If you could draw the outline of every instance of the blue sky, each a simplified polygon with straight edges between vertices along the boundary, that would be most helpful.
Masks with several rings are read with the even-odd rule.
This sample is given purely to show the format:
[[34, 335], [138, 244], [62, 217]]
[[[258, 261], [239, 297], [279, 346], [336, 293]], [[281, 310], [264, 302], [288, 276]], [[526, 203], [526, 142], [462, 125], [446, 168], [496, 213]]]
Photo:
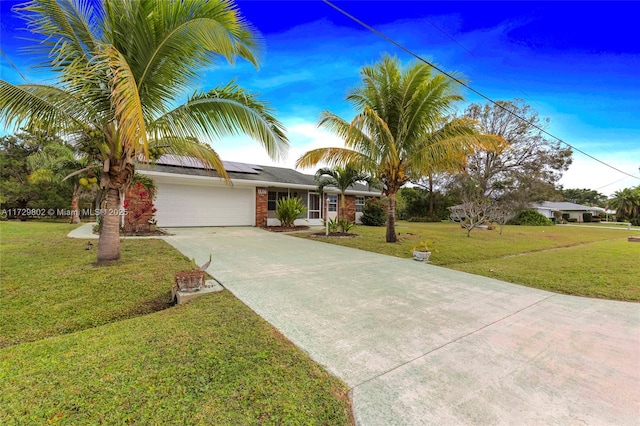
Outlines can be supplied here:
[[[569, 143], [629, 173], [640, 176], [640, 47], [637, 34], [637, 18], [640, 14], [640, 2], [490, 2], [428, 1], [339, 1], [335, 4], [447, 70], [462, 73], [474, 88], [493, 99], [523, 98], [544, 117], [550, 117], [549, 131]], [[199, 88], [206, 89], [235, 78], [240, 85], [257, 92], [274, 107], [280, 120], [286, 125], [292, 146], [287, 161], [278, 165], [292, 166], [298, 156], [308, 149], [340, 144], [339, 140], [315, 126], [321, 111], [330, 110], [349, 120], [355, 113], [344, 100], [346, 93], [359, 82], [359, 69], [378, 60], [383, 53], [397, 55], [404, 63], [412, 60], [409, 55], [354, 23], [324, 3], [315, 1], [237, 1], [240, 11], [263, 34], [265, 46], [259, 71], [242, 61], [232, 67], [221, 62], [204, 75]], [[608, 195], [621, 188], [640, 184], [640, 180], [625, 176], [575, 152], [573, 164], [561, 182], [565, 188], [591, 188]], [[43, 77], [28, 68], [29, 58], [16, 52], [19, 22], [8, 16], [11, 1], [0, 2], [2, 17], [1, 46], [14, 63], [34, 82]], [[259, 145], [243, 137], [214, 142], [213, 146], [225, 160], [271, 164]], [[18, 84], [19, 78], [2, 57], [2, 78]], [[470, 102], [482, 102], [478, 95], [462, 90], [467, 102], [459, 104], [461, 110]]]

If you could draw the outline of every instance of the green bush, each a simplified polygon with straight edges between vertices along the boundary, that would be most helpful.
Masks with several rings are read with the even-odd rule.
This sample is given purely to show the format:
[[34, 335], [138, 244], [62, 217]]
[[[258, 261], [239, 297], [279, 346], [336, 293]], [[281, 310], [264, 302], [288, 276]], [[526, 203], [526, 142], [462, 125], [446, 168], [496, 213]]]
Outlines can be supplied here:
[[332, 233], [337, 232], [338, 232], [338, 230], [339, 224], [337, 219], [335, 218], [333, 219], [329, 219], [328, 224], [328, 231]]
[[585, 213], [583, 213], [583, 222], [588, 223], [592, 222], [593, 215], [591, 213], [587, 212]]
[[276, 216], [280, 221], [282, 227], [292, 227], [296, 218], [307, 211], [307, 209], [304, 205], [301, 198], [294, 198], [289, 197], [278, 200], [276, 203]]
[[361, 219], [362, 224], [368, 226], [384, 226], [386, 222], [386, 204], [383, 200], [375, 198], [370, 198], [365, 201], [365, 205], [363, 211], [363, 215]]
[[451, 196], [443, 194], [438, 191], [434, 191], [433, 196], [433, 219], [428, 219], [430, 208], [430, 195], [428, 190], [415, 187], [413, 188], [401, 188], [397, 195], [396, 214], [396, 218], [400, 220], [411, 220], [411, 218], [425, 218], [425, 220], [418, 220], [414, 222], [437, 222], [448, 218], [450, 213], [448, 208], [454, 204]]
[[521, 210], [515, 217], [509, 221], [509, 224], [515, 225], [536, 226], [549, 226], [554, 223], [542, 214], [535, 210]]
[[347, 233], [352, 229], [355, 224], [352, 222], [346, 219], [340, 219], [338, 222], [339, 227], [342, 229], [342, 232]]
[[577, 218], [568, 218], [567, 221], [571, 223], [575, 223], [577, 222]]

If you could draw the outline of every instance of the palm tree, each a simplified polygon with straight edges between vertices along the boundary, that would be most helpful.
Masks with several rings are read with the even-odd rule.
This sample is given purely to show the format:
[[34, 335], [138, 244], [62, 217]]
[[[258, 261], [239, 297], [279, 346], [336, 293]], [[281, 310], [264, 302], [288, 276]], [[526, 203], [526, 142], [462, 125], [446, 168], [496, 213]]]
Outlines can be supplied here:
[[[30, 155], [27, 159], [27, 164], [32, 172], [29, 176], [29, 180], [33, 183], [47, 182], [52, 183], [69, 183], [72, 189], [71, 208], [71, 223], [80, 223], [79, 207], [79, 203], [81, 196], [91, 195], [91, 192], [84, 189], [81, 183], [81, 179], [76, 176], [72, 179], [67, 180], [68, 176], [73, 174], [79, 170], [87, 169], [87, 157], [78, 157], [71, 146], [64, 144], [51, 144], [44, 147], [42, 151]], [[93, 172], [89, 171], [89, 179], [96, 179]], [[87, 189], [89, 188], [88, 182], [85, 182]]]
[[186, 97], [184, 91], [194, 87], [201, 73], [216, 59], [223, 58], [231, 64], [238, 56], [257, 66], [256, 53], [260, 41], [231, 0], [190, 0], [170, 1], [148, 0], [103, 0], [98, 4], [89, 0], [31, 0], [15, 9], [26, 22], [28, 27], [40, 40], [32, 51], [43, 55], [43, 65], [57, 77], [55, 85], [28, 84], [16, 85], [0, 80], [0, 120], [10, 125], [44, 129], [60, 129], [60, 133], [70, 141], [89, 136], [99, 151], [102, 163], [100, 185], [106, 193], [106, 213], [103, 217], [98, 249], [98, 261], [118, 260], [120, 256], [119, 225], [121, 198], [132, 180], [136, 162], [148, 160], [150, 148], [161, 147], [165, 153], [196, 157], [228, 179], [219, 157], [209, 146], [198, 141], [211, 141], [232, 134], [248, 134], [262, 144], [272, 158], [280, 158], [288, 144], [283, 127], [274, 117], [270, 109], [254, 95], [232, 83]]
[[[348, 164], [344, 167], [338, 166], [334, 168], [322, 168], [317, 171], [315, 175], [315, 179], [318, 186], [319, 193], [322, 195], [325, 187], [333, 187], [338, 189], [341, 193], [340, 212], [340, 218], [344, 220], [345, 218], [345, 194], [348, 188], [353, 186], [358, 182], [364, 181], [369, 182], [369, 176], [350, 164]], [[342, 230], [344, 233], [344, 228]]]
[[433, 75], [430, 67], [419, 62], [403, 69], [398, 59], [385, 55], [378, 63], [361, 69], [361, 85], [350, 92], [346, 99], [359, 112], [350, 123], [329, 111], [322, 112], [320, 125], [333, 132], [344, 140], [345, 148], [322, 148], [309, 151], [297, 160], [297, 167], [311, 167], [323, 161], [331, 165], [353, 164], [356, 168], [370, 173], [382, 183], [383, 193], [388, 199], [386, 242], [396, 242], [395, 223], [396, 194], [400, 187], [412, 179], [416, 179], [432, 172], [460, 164], [462, 153], [469, 152], [484, 141], [467, 121], [456, 121], [448, 125], [442, 125], [443, 118], [449, 114], [454, 103], [463, 99], [456, 92], [452, 81], [441, 75]]
[[631, 220], [636, 219], [640, 219], [640, 186], [633, 188], [626, 188], [615, 192], [611, 201], [611, 206], [616, 209], [616, 217], [623, 220], [627, 219]]

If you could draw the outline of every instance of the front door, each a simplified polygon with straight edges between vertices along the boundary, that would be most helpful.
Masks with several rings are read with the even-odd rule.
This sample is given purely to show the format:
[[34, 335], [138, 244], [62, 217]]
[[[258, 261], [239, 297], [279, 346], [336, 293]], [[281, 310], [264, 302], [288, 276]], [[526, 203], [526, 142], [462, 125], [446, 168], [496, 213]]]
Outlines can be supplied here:
[[308, 219], [321, 219], [321, 207], [320, 198], [319, 194], [310, 192], [308, 195]]

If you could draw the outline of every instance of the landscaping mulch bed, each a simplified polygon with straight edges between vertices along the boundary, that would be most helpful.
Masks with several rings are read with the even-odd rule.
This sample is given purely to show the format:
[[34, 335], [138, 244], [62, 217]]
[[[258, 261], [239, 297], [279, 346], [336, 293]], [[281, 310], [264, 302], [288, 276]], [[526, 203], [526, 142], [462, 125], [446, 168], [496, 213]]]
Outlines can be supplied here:
[[331, 232], [327, 234], [323, 232], [319, 233], [314, 233], [310, 235], [311, 237], [320, 238], [352, 238], [359, 237], [359, 235], [357, 234], [341, 232]]
[[160, 229], [159, 229], [154, 231], [140, 232], [132, 232], [124, 233], [126, 232], [121, 232], [121, 236], [164, 236], [173, 235], [169, 233]]
[[309, 226], [296, 226], [292, 227], [272, 226], [266, 226], [261, 228], [271, 232], [290, 232], [303, 231], [309, 229]]

